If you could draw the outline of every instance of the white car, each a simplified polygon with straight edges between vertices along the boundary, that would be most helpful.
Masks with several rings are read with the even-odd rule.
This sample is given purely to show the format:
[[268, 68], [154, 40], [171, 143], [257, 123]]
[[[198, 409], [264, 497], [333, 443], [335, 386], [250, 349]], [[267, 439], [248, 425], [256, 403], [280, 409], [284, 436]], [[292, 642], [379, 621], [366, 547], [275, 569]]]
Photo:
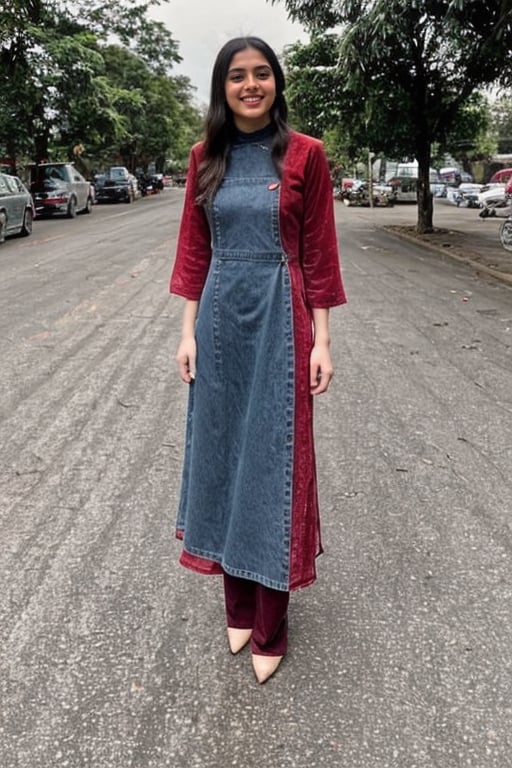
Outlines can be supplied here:
[[447, 200], [458, 207], [502, 207], [506, 200], [505, 185], [501, 184], [494, 184], [480, 185], [469, 183], [462, 183], [457, 187], [448, 187], [446, 196]]
[[495, 184], [491, 185], [487, 185], [482, 188], [478, 196], [478, 203], [480, 207], [501, 207], [505, 205], [506, 201], [505, 184]]

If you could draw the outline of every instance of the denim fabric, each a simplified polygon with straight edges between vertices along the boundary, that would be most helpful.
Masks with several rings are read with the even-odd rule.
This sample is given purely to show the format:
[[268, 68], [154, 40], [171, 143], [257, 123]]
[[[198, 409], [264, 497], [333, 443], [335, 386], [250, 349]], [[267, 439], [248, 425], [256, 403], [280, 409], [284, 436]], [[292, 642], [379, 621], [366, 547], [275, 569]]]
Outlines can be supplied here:
[[225, 178], [208, 213], [212, 237], [212, 260], [200, 303], [196, 327], [197, 351], [196, 379], [190, 388], [185, 457], [177, 530], [184, 532], [184, 548], [188, 553], [219, 563], [227, 574], [255, 581], [274, 589], [287, 590], [289, 583], [294, 425], [294, 353], [290, 278], [287, 260], [279, 236], [279, 185], [266, 142], [244, 143], [233, 147]]

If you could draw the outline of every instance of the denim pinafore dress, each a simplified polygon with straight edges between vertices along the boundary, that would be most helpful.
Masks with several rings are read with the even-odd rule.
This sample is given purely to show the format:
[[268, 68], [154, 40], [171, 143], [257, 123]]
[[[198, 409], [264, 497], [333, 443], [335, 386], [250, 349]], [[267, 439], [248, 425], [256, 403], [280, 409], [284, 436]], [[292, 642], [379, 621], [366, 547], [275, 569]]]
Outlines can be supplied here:
[[177, 528], [187, 554], [211, 561], [233, 576], [250, 579], [275, 589], [286, 590], [289, 584], [294, 424], [294, 355], [292, 302], [289, 270], [279, 235], [279, 180], [270, 157], [270, 136], [260, 133], [244, 135], [233, 144], [224, 180], [207, 212], [212, 236], [212, 260], [200, 301], [196, 326], [197, 355], [196, 378], [190, 389], [187, 422], [185, 456]]

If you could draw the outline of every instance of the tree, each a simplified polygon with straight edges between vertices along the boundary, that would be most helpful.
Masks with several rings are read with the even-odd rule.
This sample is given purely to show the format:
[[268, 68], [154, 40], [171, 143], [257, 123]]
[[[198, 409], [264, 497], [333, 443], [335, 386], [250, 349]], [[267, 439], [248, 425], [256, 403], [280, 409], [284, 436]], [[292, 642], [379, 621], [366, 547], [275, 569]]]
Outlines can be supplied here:
[[429, 173], [433, 145], [445, 146], [455, 131], [463, 109], [478, 90], [495, 83], [505, 86], [512, 84], [512, 0], [355, 0], [283, 0], [292, 19], [303, 23], [316, 36], [339, 25], [337, 56], [339, 120], [350, 120], [350, 131], [364, 137], [367, 147], [388, 152], [393, 148], [402, 155], [417, 159], [419, 168], [418, 216], [417, 229], [422, 233], [433, 229], [433, 207], [429, 181]]
[[[191, 119], [192, 89], [188, 80], [171, 76], [172, 66], [180, 60], [177, 44], [163, 25], [146, 17], [148, 9], [159, 1], [121, 0], [11, 0], [8, 7], [0, 0], [0, 152], [15, 158], [23, 153], [35, 160], [47, 158], [52, 150], [59, 155], [69, 156], [76, 145], [85, 145], [84, 158], [93, 154], [98, 158], [128, 156], [131, 165], [156, 160], [163, 165], [182, 129], [188, 136]], [[186, 126], [181, 115], [188, 109]]]
[[453, 128], [447, 131], [445, 149], [462, 167], [466, 171], [473, 174], [473, 162], [487, 161], [490, 156], [496, 152], [496, 141], [494, 137], [495, 132], [492, 126], [492, 115], [488, 99], [481, 93], [474, 93], [459, 111], [457, 120]]
[[314, 37], [309, 44], [296, 43], [285, 49], [284, 60], [287, 76], [287, 97], [290, 107], [290, 120], [298, 129], [318, 138], [322, 137], [325, 131], [330, 129], [337, 124], [339, 117], [339, 105], [342, 99], [342, 82], [338, 76], [336, 63], [338, 58], [338, 37], [332, 33]]
[[512, 98], [507, 94], [503, 94], [491, 105], [491, 120], [494, 130], [497, 147], [498, 152], [505, 154], [512, 154]]
[[0, 148], [9, 156], [14, 158], [19, 150], [26, 151], [31, 144], [32, 94], [30, 65], [26, 53], [27, 45], [33, 44], [33, 40], [30, 36], [29, 27], [41, 23], [41, 3], [36, 0], [13, 0], [4, 2], [0, 0], [0, 135], [3, 139], [4, 146]]
[[[155, 162], [158, 170], [163, 172], [167, 159], [171, 157], [181, 163], [185, 162], [190, 146], [199, 134], [201, 123], [197, 110], [191, 106], [192, 90], [189, 79], [182, 76], [170, 78], [157, 67], [157, 72], [151, 70], [140, 57], [129, 50], [118, 46], [108, 46], [102, 50], [106, 70], [115, 95], [113, 103], [117, 114], [121, 119], [122, 133], [118, 141], [119, 152], [125, 165], [133, 170], [140, 165], [145, 170], [150, 162]], [[98, 146], [95, 154], [105, 153], [107, 146]], [[182, 146], [183, 136], [187, 137], [185, 152]]]

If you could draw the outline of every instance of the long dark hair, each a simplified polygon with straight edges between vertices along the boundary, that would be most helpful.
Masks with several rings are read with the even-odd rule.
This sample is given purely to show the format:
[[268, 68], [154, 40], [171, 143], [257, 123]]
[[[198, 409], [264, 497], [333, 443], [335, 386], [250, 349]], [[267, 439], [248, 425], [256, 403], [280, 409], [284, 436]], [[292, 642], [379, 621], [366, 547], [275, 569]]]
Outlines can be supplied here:
[[221, 183], [225, 173], [230, 146], [236, 134], [236, 129], [232, 112], [226, 102], [225, 93], [225, 86], [231, 61], [238, 52], [250, 48], [258, 50], [267, 60], [273, 72], [276, 88], [276, 96], [270, 111], [271, 121], [275, 128], [275, 133], [271, 150], [271, 154], [277, 174], [281, 176], [282, 163], [289, 139], [289, 129], [287, 123], [288, 109], [284, 95], [285, 77], [281, 66], [275, 53], [269, 45], [259, 38], [250, 36], [235, 38], [227, 42], [218, 53], [212, 72], [210, 103], [205, 122], [205, 137], [203, 158], [198, 169], [197, 186], [197, 203], [203, 203], [211, 201]]

